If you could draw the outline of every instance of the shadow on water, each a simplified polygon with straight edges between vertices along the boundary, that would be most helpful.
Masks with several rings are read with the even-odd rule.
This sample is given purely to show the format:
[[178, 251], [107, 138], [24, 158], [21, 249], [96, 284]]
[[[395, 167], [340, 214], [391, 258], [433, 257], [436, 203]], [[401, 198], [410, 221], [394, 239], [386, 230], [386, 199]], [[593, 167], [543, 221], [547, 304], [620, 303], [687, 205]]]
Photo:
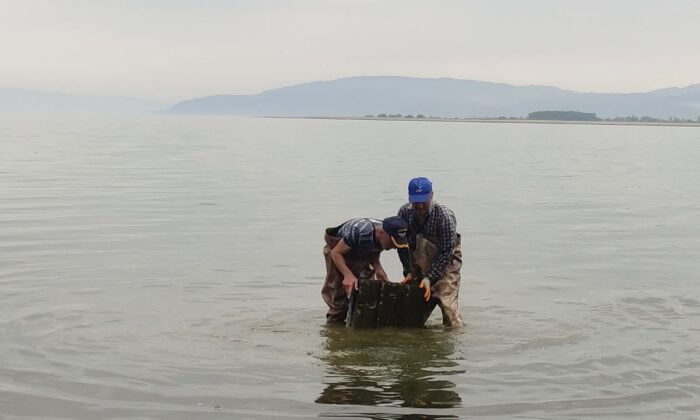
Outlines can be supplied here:
[[[335, 404], [432, 409], [459, 407], [462, 400], [449, 376], [463, 373], [455, 356], [456, 333], [444, 330], [418, 329], [393, 329], [363, 330], [326, 326], [320, 331], [325, 340], [324, 347], [320, 359], [326, 363], [325, 387], [315, 402], [322, 404]], [[433, 416], [419, 418], [439, 418]]]

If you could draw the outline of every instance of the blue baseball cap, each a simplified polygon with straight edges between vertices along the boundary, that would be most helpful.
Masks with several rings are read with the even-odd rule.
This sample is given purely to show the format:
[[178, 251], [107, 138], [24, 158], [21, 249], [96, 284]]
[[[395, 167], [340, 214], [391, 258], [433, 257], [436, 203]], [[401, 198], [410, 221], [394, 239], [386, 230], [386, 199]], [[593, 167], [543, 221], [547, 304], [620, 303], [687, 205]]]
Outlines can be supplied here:
[[414, 203], [423, 203], [427, 202], [430, 198], [432, 191], [432, 182], [428, 178], [422, 177], [417, 177], [410, 180], [408, 186], [409, 202]]
[[408, 225], [401, 217], [397, 216], [392, 216], [384, 219], [382, 224], [382, 228], [388, 233], [392, 241], [397, 248], [408, 248], [407, 231]]

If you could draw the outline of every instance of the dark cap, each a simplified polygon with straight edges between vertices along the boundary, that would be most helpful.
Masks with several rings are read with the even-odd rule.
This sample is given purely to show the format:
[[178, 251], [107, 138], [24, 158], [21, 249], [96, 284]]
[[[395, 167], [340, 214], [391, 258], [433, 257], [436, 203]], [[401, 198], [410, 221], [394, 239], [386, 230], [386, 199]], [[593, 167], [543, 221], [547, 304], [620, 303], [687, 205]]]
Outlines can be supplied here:
[[428, 178], [422, 177], [417, 177], [410, 180], [408, 186], [409, 202], [414, 203], [423, 203], [427, 202], [430, 198], [432, 191], [432, 182]]
[[392, 240], [392, 241], [397, 248], [408, 248], [407, 232], [408, 224], [401, 218], [397, 216], [392, 216], [384, 219], [382, 225], [383, 230], [388, 233]]

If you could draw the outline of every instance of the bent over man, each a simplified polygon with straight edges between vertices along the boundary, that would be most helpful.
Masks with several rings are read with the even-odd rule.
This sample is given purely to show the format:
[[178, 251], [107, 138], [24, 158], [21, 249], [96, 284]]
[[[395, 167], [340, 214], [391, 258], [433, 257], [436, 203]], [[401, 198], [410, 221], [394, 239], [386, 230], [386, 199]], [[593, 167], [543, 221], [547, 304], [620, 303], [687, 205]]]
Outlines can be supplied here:
[[388, 277], [381, 264], [379, 258], [381, 251], [396, 248], [404, 248], [408, 247], [406, 238], [407, 224], [401, 217], [393, 216], [382, 220], [366, 218], [351, 219], [336, 227], [327, 228], [324, 235], [325, 243], [323, 251], [326, 267], [326, 275], [321, 294], [329, 309], [326, 316], [328, 322], [345, 322], [348, 308], [348, 299], [354, 290], [358, 289], [359, 279], [367, 279], [383, 281], [389, 281]]
[[398, 253], [402, 263], [405, 277], [402, 283], [417, 281], [420, 287], [425, 289], [425, 297], [428, 301], [432, 296], [442, 311], [443, 325], [449, 327], [459, 327], [464, 325], [459, 309], [459, 294], [462, 260], [460, 236], [456, 231], [456, 219], [452, 210], [443, 205], [433, 201], [432, 181], [424, 177], [412, 178], [408, 184], [409, 202], [400, 208], [398, 214], [408, 225], [408, 249], [399, 249]]

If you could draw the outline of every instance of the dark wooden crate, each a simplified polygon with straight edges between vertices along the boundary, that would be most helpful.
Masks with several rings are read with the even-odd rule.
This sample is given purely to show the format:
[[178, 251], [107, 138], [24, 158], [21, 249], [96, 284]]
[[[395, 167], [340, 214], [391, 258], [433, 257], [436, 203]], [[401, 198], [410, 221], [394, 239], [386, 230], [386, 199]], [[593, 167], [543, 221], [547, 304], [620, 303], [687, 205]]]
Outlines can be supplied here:
[[354, 293], [351, 302], [347, 319], [347, 326], [355, 328], [365, 328], [396, 327], [400, 328], [413, 327], [423, 327], [435, 306], [434, 300], [426, 303], [423, 296], [424, 290], [415, 285], [405, 285], [397, 283], [384, 283], [373, 280], [361, 280], [359, 284], [359, 290]]

